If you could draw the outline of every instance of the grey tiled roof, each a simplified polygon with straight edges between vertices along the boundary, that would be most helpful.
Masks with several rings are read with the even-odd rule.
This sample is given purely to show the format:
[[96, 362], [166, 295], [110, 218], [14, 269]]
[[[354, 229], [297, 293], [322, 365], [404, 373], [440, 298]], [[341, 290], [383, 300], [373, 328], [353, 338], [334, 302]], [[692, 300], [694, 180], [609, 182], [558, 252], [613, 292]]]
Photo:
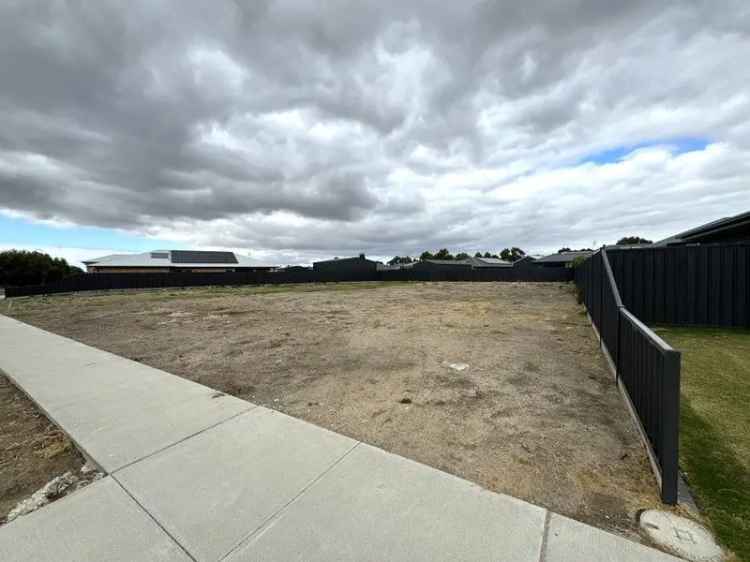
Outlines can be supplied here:
[[485, 258], [473, 257], [469, 259], [471, 263], [474, 267], [494, 267], [492, 268], [501, 267], [512, 267], [513, 264], [511, 262], [497, 258]]
[[436, 265], [459, 266], [471, 266], [472, 264], [471, 259], [463, 260], [449, 260], [431, 259], [421, 260], [421, 261], [432, 264]]
[[535, 263], [568, 263], [574, 260], [579, 257], [587, 257], [591, 256], [594, 252], [584, 251], [582, 252], [565, 252], [553, 254], [537, 259]]
[[182, 266], [197, 267], [253, 267], [258, 265], [248, 257], [239, 255], [232, 252], [188, 251], [158, 250], [136, 254], [113, 254], [84, 261], [83, 264], [104, 267], [178, 267]]

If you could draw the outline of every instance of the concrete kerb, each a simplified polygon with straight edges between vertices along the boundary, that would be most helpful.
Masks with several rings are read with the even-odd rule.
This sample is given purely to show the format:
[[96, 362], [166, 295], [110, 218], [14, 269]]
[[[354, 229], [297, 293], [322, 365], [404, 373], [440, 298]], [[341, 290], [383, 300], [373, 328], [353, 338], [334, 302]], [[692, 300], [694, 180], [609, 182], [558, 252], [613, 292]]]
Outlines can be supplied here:
[[41, 404], [18, 383], [11, 374], [0, 368], [0, 373], [4, 376], [12, 383], [14, 387], [33, 403], [37, 409], [41, 411], [49, 421], [63, 433], [75, 446], [82, 454], [86, 462], [91, 464], [97, 471], [107, 474], [107, 473], [88, 452], [85, 448], [72, 437], [69, 434], [64, 428], [60, 426], [51, 414], [47, 411], [45, 407]]
[[72, 494], [28, 515], [19, 518], [0, 528], [0, 559], [4, 562], [25, 562], [31, 560], [43, 562], [92, 561], [102, 560], [128, 562], [135, 560], [147, 560], [161, 562], [187, 562], [193, 559], [154, 522], [127, 494], [111, 477], [105, 477]]

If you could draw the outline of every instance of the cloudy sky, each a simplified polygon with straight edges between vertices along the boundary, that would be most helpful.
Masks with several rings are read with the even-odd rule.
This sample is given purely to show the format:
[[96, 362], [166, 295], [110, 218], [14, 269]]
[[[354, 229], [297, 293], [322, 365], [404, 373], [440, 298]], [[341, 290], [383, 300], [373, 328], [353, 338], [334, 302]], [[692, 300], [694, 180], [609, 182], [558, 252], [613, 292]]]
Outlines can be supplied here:
[[280, 0], [208, 2], [4, 0], [0, 5], [0, 247], [42, 248], [75, 261], [115, 251], [142, 251], [158, 248], [234, 248], [264, 263], [305, 263], [317, 258], [365, 253], [375, 257], [420, 253], [423, 249], [494, 250], [515, 244], [533, 253], [613, 242], [624, 234], [658, 238], [750, 207], [750, 2], [563, 0], [553, 2]]

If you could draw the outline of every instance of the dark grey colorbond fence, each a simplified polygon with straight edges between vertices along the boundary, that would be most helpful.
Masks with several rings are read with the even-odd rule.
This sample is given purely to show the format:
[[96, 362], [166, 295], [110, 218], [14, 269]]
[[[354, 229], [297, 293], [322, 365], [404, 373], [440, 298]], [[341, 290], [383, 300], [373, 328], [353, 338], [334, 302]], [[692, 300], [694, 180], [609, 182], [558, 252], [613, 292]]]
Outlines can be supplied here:
[[661, 501], [670, 504], [676, 503], [678, 486], [679, 403], [680, 391], [680, 354], [669, 346], [624, 306], [606, 250], [602, 249], [576, 269], [575, 278], [592, 321], [600, 337], [603, 349], [615, 374], [616, 381], [640, 430], [661, 490]]
[[692, 246], [626, 249], [608, 249], [607, 253], [625, 306], [642, 321], [648, 323], [682, 325], [696, 325], [750, 328], [750, 245], [741, 243]]
[[369, 272], [321, 272], [309, 270], [298, 270], [270, 272], [266, 271], [258, 272], [254, 271], [218, 273], [171, 272], [167, 273], [90, 273], [74, 276], [51, 284], [6, 288], [6, 297], [13, 297], [85, 291], [123, 289], [199, 287], [204, 286], [228, 286], [328, 282], [373, 281], [462, 281], [481, 282], [502, 281], [565, 282], [573, 280], [573, 270], [564, 268], [554, 269], [524, 267], [520, 268], [487, 269], [449, 268], [438, 270], [418, 270], [410, 269]]

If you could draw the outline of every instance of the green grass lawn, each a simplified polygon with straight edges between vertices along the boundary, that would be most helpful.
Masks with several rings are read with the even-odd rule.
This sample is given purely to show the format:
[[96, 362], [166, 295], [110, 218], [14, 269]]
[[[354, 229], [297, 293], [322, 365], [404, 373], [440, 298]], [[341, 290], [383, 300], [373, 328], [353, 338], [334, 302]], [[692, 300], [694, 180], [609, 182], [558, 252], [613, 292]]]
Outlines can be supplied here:
[[750, 562], [750, 331], [706, 328], [684, 328], [668, 327], [655, 330], [671, 345], [682, 352], [680, 464], [701, 507], [709, 519], [719, 540], [742, 560]]

